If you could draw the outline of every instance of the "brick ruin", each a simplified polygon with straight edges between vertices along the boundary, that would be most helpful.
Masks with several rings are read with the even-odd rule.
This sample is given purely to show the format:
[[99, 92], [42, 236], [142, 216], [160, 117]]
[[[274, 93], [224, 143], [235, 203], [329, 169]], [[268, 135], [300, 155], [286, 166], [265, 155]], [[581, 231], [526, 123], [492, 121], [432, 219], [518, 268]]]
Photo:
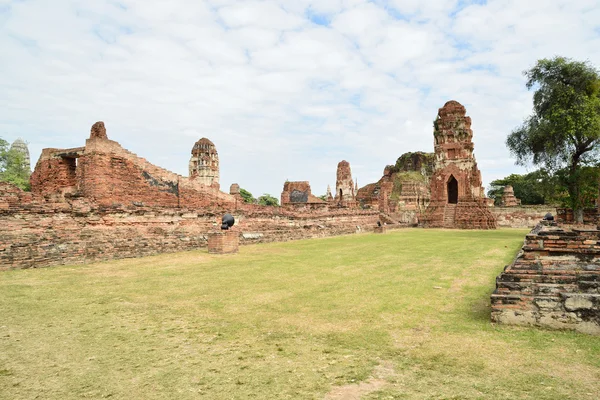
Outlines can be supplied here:
[[590, 334], [600, 335], [600, 231], [596, 229], [570, 229], [540, 224], [533, 229], [526, 237], [523, 247], [515, 259], [496, 279], [496, 289], [491, 296], [492, 311], [491, 315], [492, 321], [505, 324], [531, 325], [557, 329], [568, 329]]
[[386, 215], [389, 222], [402, 224], [415, 225], [429, 203], [430, 199], [429, 181], [433, 170], [433, 153], [409, 152], [400, 156], [394, 165], [385, 166], [382, 177], [378, 182], [367, 185], [358, 190], [356, 198], [359, 205], [363, 208], [375, 209]]
[[465, 107], [455, 101], [449, 101], [438, 111], [438, 115], [434, 123], [435, 160], [434, 172], [430, 180], [431, 200], [423, 217], [423, 224], [428, 227], [437, 227], [469, 229], [495, 229], [497, 224], [494, 216], [488, 208], [482, 185], [481, 174], [479, 170], [473, 153], [474, 147], [472, 140], [471, 119], [466, 114]]
[[327, 186], [326, 195], [326, 201], [329, 203], [333, 202], [333, 197], [331, 191], [330, 185]]
[[335, 195], [333, 199], [334, 202], [341, 206], [348, 207], [356, 207], [356, 199], [357, 183], [353, 182], [350, 164], [345, 160], [343, 160], [338, 163], [336, 175], [336, 188]]
[[[470, 121], [460, 103], [450, 101], [439, 111], [435, 133], [435, 153], [405, 153], [393, 165], [387, 166], [381, 179], [360, 189], [353, 179], [349, 163], [344, 160], [337, 165], [335, 193], [327, 186], [326, 202], [313, 195], [308, 181], [285, 182], [281, 198], [282, 207], [271, 207], [245, 203], [238, 184], [232, 184], [228, 194], [220, 191], [218, 154], [215, 144], [205, 137], [193, 144], [189, 166], [189, 177], [182, 176], [152, 164], [125, 149], [109, 138], [103, 121], [94, 124], [84, 146], [66, 149], [44, 148], [30, 179], [33, 192], [27, 193], [4, 183], [0, 187], [0, 225], [8, 227], [0, 233], [0, 269], [20, 268], [92, 261], [193, 249], [206, 246], [208, 234], [218, 228], [220, 216], [227, 212], [235, 214], [240, 244], [324, 236], [356, 232], [375, 225], [377, 221], [390, 225], [404, 226], [417, 225], [468, 228], [493, 228], [497, 221], [485, 205], [480, 173], [472, 153], [473, 147]], [[549, 208], [493, 207], [499, 226], [532, 226]], [[454, 219], [450, 220], [447, 216], [452, 207]]]
[[219, 181], [219, 160], [217, 151], [215, 146], [208, 138], [202, 138], [194, 144], [191, 153], [192, 155], [189, 162], [189, 176], [191, 180], [195, 180], [204, 185], [218, 189], [220, 188]]
[[513, 187], [509, 185], [508, 185], [504, 187], [504, 188], [501, 200], [501, 205], [505, 207], [513, 207], [517, 206], [521, 204], [521, 201], [515, 197]]
[[237, 253], [239, 250], [239, 235], [237, 231], [231, 230], [224, 230], [216, 232], [212, 232], [208, 234], [207, 242], [208, 252], [212, 254], [228, 254]]
[[438, 111], [438, 115], [434, 123], [434, 153], [414, 152], [404, 154], [397, 160], [395, 165], [386, 166], [382, 177], [378, 182], [367, 185], [358, 190], [356, 198], [360, 207], [379, 210], [384, 216], [386, 223], [396, 223], [402, 225], [421, 225], [427, 227], [473, 229], [495, 229], [498, 224], [495, 214], [502, 213], [502, 224], [518, 223], [533, 226], [543, 215], [531, 210], [515, 210], [507, 212], [503, 209], [494, 209], [490, 200], [485, 197], [481, 176], [473, 153], [474, 147], [472, 140], [471, 119], [467, 116], [464, 106], [455, 101], [449, 101]]
[[[47, 200], [60, 202], [73, 197], [82, 197], [100, 205], [137, 205], [172, 207], [229, 207], [236, 202], [234, 196], [218, 191], [218, 181], [208, 181], [196, 174], [188, 178], [156, 166], [121, 147], [119, 143], [109, 139], [103, 122], [98, 122], [92, 126], [90, 136], [83, 147], [64, 149], [49, 148], [43, 150], [30, 179], [32, 193], [41, 196]], [[197, 143], [206, 143], [202, 139]], [[216, 176], [218, 180], [218, 162]], [[193, 154], [198, 149], [194, 146]]]
[[312, 194], [310, 185], [308, 181], [286, 181], [281, 195], [281, 206], [300, 205], [310, 205], [314, 207], [322, 207], [327, 206], [327, 202], [326, 202]]
[[[313, 197], [307, 184], [309, 201], [319, 200], [322, 205], [316, 209], [260, 206], [243, 202], [238, 184], [231, 185], [230, 193], [222, 193], [218, 187], [218, 159], [215, 146], [207, 139], [201, 139], [192, 149], [192, 161], [205, 157], [203, 167], [211, 166], [208, 173], [192, 172], [191, 177], [184, 177], [154, 165], [121, 147], [119, 143], [108, 138], [104, 124], [100, 121], [93, 126], [84, 147], [65, 149], [44, 149], [31, 176], [32, 192], [25, 192], [8, 183], [0, 183], [0, 266], [0, 270], [80, 263], [195, 249], [206, 247], [211, 233], [219, 232], [221, 216], [228, 211], [236, 218], [235, 234], [241, 244], [280, 241], [353, 233], [376, 224], [379, 216], [376, 211], [336, 207]], [[227, 243], [223, 242], [221, 247], [228, 252]]]

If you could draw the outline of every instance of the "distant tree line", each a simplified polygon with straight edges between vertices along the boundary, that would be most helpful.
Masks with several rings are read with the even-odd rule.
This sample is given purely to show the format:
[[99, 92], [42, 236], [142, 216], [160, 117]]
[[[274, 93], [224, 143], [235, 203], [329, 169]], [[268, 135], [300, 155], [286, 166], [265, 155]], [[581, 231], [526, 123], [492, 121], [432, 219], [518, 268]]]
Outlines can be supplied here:
[[[548, 205], [566, 207], [571, 207], [572, 203], [570, 199], [568, 186], [569, 178], [569, 168], [563, 168], [551, 173], [545, 169], [540, 169], [527, 174], [512, 174], [504, 178], [491, 181], [487, 197], [494, 199], [496, 205], [500, 205], [505, 186], [509, 185], [513, 187], [515, 197], [521, 200], [521, 205]], [[595, 166], [585, 166], [579, 168], [580, 180], [580, 202], [584, 208], [594, 207], [598, 196], [598, 183], [600, 179], [600, 169]]]
[[271, 195], [266, 193], [256, 199], [253, 196], [250, 192], [245, 189], [240, 188], [240, 194], [243, 199], [246, 203], [263, 205], [268, 206], [279, 206], [279, 200]]

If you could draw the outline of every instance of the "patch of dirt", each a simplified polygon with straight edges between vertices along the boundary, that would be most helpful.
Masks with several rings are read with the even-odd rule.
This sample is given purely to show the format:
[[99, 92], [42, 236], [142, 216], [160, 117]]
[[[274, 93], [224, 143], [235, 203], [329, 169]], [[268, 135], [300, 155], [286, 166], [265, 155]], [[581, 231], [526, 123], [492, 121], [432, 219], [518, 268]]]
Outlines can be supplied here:
[[358, 400], [363, 396], [381, 389], [388, 383], [385, 379], [395, 375], [395, 371], [391, 362], [383, 362], [375, 368], [373, 375], [371, 378], [364, 382], [335, 387], [325, 396], [325, 400]]

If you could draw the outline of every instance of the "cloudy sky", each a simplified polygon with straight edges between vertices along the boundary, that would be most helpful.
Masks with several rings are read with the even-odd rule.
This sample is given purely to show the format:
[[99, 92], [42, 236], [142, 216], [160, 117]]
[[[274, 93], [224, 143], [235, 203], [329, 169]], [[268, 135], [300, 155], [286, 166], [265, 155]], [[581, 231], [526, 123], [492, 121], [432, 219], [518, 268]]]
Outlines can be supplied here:
[[83, 145], [93, 122], [104, 120], [109, 138], [158, 165], [186, 176], [192, 143], [204, 136], [215, 142], [220, 157], [222, 190], [227, 191], [234, 181], [257, 196], [266, 192], [279, 197], [285, 180], [309, 180], [314, 194], [324, 194], [328, 183], [334, 186], [337, 162], [347, 159], [360, 186], [380, 179], [384, 166], [393, 163], [405, 151], [433, 151], [432, 122], [443, 103], [452, 99], [462, 102], [473, 121], [475, 153], [486, 186], [491, 180], [526, 170], [515, 166], [504, 144], [506, 136], [531, 112], [531, 93], [526, 90], [522, 71], [533, 66], [537, 59], [560, 55], [600, 65], [600, 0], [370, 0], [279, 0], [251, 1], [209, 0], [0, 0], [0, 136], [9, 141], [21, 137], [29, 143], [34, 164], [45, 147], [69, 148]]

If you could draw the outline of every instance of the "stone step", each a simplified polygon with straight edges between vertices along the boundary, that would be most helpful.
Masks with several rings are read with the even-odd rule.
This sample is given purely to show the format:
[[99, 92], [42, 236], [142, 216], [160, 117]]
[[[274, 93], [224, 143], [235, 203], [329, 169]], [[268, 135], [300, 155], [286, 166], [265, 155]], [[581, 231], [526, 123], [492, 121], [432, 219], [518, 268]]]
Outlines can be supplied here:
[[455, 220], [456, 206], [455, 204], [447, 204], [444, 209], [444, 215], [443, 224], [445, 228], [453, 228], [455, 224]]

